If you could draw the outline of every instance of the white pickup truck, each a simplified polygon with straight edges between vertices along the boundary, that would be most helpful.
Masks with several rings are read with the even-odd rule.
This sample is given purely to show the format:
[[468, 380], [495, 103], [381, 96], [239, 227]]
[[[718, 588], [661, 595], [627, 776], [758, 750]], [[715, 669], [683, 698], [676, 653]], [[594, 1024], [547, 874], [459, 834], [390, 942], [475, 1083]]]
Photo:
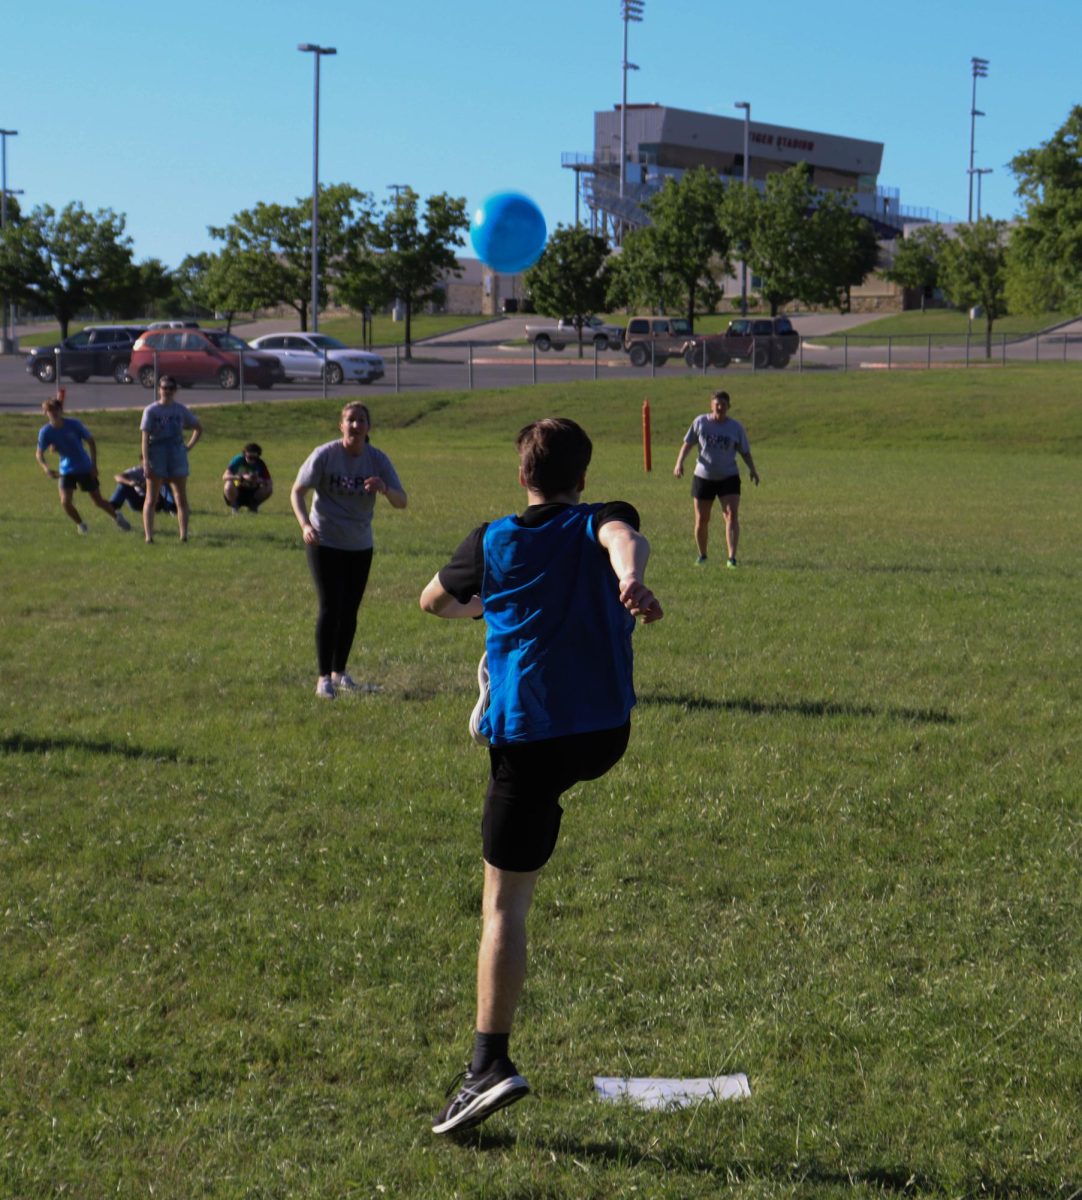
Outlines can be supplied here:
[[[551, 349], [561, 352], [568, 344], [577, 344], [580, 336], [574, 319], [564, 318], [554, 325], [550, 323], [542, 324], [526, 323], [525, 334], [528, 340], [534, 343], [539, 351], [546, 352]], [[623, 345], [623, 328], [604, 323], [598, 316], [584, 318], [582, 328], [582, 341], [584, 345], [597, 346], [598, 350], [620, 350]]]

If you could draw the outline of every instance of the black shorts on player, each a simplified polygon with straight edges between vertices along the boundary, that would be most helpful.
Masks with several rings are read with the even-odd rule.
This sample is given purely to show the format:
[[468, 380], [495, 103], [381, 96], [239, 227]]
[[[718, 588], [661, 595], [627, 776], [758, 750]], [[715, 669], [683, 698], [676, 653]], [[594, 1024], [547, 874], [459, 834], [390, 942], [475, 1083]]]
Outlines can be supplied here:
[[262, 500], [256, 500], [258, 488], [245, 488], [237, 487], [235, 502], [227, 496], [222, 496], [227, 507], [247, 508], [253, 512], [257, 512]]
[[528, 742], [489, 747], [491, 772], [482, 821], [483, 858], [499, 870], [526, 872], [538, 870], [550, 859], [557, 841], [563, 811], [558, 798], [577, 783], [602, 777], [624, 754], [630, 737], [630, 720], [617, 728]]
[[691, 494], [694, 499], [712, 500], [734, 495], [740, 496], [741, 490], [741, 482], [739, 474], [735, 474], [720, 480], [711, 480], [696, 476], [692, 476]]
[[82, 491], [92, 494], [99, 490], [99, 479], [93, 472], [86, 472], [60, 475], [59, 486], [62, 491], [75, 492], [77, 485]]

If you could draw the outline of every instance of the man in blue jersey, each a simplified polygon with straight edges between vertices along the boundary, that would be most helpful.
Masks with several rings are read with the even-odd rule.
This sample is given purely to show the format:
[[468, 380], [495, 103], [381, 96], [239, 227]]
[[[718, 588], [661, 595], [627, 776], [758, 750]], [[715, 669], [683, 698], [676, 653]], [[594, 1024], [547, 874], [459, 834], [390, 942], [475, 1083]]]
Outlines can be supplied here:
[[[87, 534], [88, 528], [74, 503], [74, 496], [77, 487], [89, 495], [94, 504], [110, 515], [118, 528], [129, 532], [131, 525], [116, 506], [102, 497], [98, 478], [95, 441], [89, 430], [79, 420], [64, 417], [62, 400], [58, 397], [45, 401], [42, 406], [48, 423], [39, 430], [35, 457], [47, 477], [58, 480], [61, 508], [75, 524], [80, 534]], [[55, 470], [48, 465], [44, 454], [50, 449], [55, 449], [59, 455], [59, 470]]]
[[476, 528], [424, 589], [420, 601], [423, 611], [446, 618], [485, 618], [488, 700], [479, 721], [480, 734], [489, 742], [490, 775], [482, 824], [484, 866], [483, 923], [477, 970], [477, 1023], [472, 1060], [432, 1126], [437, 1134], [467, 1129], [527, 1094], [530, 1087], [510, 1060], [508, 1043], [514, 1014], [525, 980], [527, 915], [540, 872], [555, 848], [562, 814], [559, 796], [580, 781], [599, 778], [622, 757], [629, 739], [633, 691], [631, 634], [637, 617], [647, 624], [663, 617], [662, 607], [642, 580], [650, 552], [635, 509], [627, 503], [581, 504], [592, 447], [587, 434], [573, 421], [551, 417], [526, 426], [518, 435], [519, 481], [528, 494], [526, 511]]

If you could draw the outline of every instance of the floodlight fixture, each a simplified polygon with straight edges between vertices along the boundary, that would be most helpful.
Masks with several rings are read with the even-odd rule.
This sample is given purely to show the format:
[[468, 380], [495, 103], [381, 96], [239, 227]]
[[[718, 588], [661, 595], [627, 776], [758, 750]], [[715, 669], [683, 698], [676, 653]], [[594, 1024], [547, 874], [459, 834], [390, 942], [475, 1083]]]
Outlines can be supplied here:
[[[625, 189], [626, 161], [627, 92], [627, 74], [629, 70], [639, 70], [637, 66], [628, 61], [628, 22], [642, 22], [645, 0], [621, 0], [621, 16], [623, 24], [622, 94], [619, 178], [619, 197], [623, 200]], [[621, 212], [621, 226], [623, 221], [623, 216]]]

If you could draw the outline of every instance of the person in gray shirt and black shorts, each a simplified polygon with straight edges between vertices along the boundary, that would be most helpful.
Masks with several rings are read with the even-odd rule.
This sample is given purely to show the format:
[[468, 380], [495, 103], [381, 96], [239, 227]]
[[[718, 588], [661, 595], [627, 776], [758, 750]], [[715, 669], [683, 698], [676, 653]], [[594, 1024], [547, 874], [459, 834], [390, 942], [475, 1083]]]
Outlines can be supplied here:
[[685, 459], [693, 446], [697, 447], [697, 458], [692, 485], [694, 512], [694, 535], [698, 553], [697, 564], [706, 565], [709, 525], [714, 498], [719, 501], [725, 520], [728, 568], [736, 568], [740, 532], [739, 517], [741, 481], [736, 460], [737, 453], [747, 464], [751, 481], [757, 486], [761, 480], [753, 461], [746, 432], [741, 424], [728, 416], [730, 401], [727, 391], [718, 391], [712, 395], [710, 412], [695, 418], [680, 447], [673, 473], [676, 478], [682, 478]]

